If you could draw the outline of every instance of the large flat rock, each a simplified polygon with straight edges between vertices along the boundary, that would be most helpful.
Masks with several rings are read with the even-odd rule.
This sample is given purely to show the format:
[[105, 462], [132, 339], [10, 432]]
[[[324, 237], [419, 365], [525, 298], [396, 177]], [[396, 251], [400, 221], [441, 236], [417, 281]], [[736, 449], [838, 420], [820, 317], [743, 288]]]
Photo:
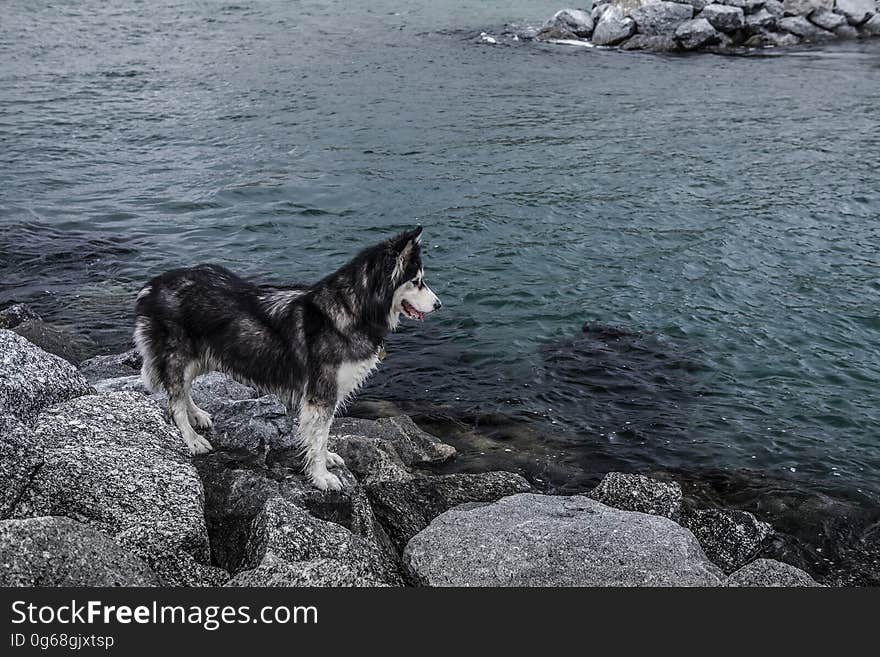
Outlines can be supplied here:
[[39, 517], [0, 521], [0, 586], [42, 587], [47, 586], [155, 586], [159, 584], [157, 577], [143, 560], [121, 547], [107, 535], [79, 522], [64, 517]]
[[431, 586], [716, 586], [722, 582], [722, 572], [708, 560], [692, 533], [667, 518], [613, 509], [589, 498], [521, 494], [504, 498], [492, 504], [481, 506], [466, 505], [444, 513], [410, 541], [404, 552], [404, 562], [416, 582]]

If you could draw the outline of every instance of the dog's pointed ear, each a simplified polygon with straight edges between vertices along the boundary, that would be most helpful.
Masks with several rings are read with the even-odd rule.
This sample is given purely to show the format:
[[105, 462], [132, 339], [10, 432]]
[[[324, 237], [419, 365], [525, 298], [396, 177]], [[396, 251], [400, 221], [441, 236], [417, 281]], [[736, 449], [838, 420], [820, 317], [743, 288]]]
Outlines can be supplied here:
[[395, 254], [395, 260], [394, 267], [391, 278], [392, 282], [396, 284], [403, 275], [411, 258], [419, 252], [421, 244], [421, 235], [423, 230], [421, 226], [417, 226], [415, 229], [404, 232], [392, 239], [392, 247]]

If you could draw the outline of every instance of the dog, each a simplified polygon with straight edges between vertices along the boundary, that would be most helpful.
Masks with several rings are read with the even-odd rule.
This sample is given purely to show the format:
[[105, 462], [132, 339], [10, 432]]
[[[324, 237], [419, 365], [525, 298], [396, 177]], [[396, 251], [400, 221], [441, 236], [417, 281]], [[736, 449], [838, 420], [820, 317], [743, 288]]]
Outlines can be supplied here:
[[151, 279], [137, 294], [134, 342], [143, 359], [141, 377], [149, 390], [167, 392], [171, 417], [193, 455], [209, 452], [213, 446], [193, 428], [212, 429], [211, 417], [193, 402], [190, 389], [194, 378], [209, 371], [220, 371], [267, 394], [276, 394], [290, 413], [298, 418], [298, 432], [308, 480], [320, 490], [340, 490], [341, 481], [327, 469], [344, 465], [343, 458], [327, 449], [329, 430], [336, 412], [378, 366], [387, 334], [397, 328], [402, 316], [419, 321], [442, 306], [440, 300], [425, 282], [421, 254], [421, 226], [363, 250], [348, 263], [313, 285], [259, 285], [245, 280], [222, 266], [208, 264], [172, 270]]

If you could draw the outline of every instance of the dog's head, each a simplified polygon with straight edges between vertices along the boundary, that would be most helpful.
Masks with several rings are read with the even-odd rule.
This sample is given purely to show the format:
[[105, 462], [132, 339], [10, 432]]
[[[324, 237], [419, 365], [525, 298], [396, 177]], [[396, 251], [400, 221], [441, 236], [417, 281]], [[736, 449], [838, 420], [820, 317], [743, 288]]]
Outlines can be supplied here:
[[413, 230], [404, 232], [390, 240], [388, 244], [391, 258], [391, 282], [394, 290], [390, 311], [389, 324], [395, 328], [401, 315], [418, 320], [423, 320], [426, 315], [440, 308], [442, 304], [437, 296], [426, 284], [421, 259], [421, 239], [422, 229], [420, 226]]

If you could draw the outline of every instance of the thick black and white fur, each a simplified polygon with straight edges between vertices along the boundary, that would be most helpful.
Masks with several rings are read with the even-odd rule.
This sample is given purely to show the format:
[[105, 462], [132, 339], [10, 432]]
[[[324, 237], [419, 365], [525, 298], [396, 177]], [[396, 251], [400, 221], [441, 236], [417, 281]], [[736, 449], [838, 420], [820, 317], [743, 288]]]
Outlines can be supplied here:
[[169, 271], [150, 280], [137, 295], [134, 341], [143, 359], [142, 378], [149, 389], [167, 391], [171, 417], [194, 455], [211, 451], [212, 445], [193, 428], [211, 429], [211, 417], [193, 402], [190, 385], [197, 375], [216, 370], [225, 372], [237, 380], [278, 396], [291, 414], [298, 414], [298, 429], [308, 478], [318, 489], [341, 489], [341, 481], [327, 469], [343, 465], [343, 459], [327, 449], [329, 430], [336, 411], [356, 391], [377, 366], [386, 335], [397, 327], [402, 315], [419, 321], [442, 305], [426, 283], [421, 262], [421, 226], [364, 250], [340, 269], [311, 286], [256, 285], [219, 266], [209, 264]]

